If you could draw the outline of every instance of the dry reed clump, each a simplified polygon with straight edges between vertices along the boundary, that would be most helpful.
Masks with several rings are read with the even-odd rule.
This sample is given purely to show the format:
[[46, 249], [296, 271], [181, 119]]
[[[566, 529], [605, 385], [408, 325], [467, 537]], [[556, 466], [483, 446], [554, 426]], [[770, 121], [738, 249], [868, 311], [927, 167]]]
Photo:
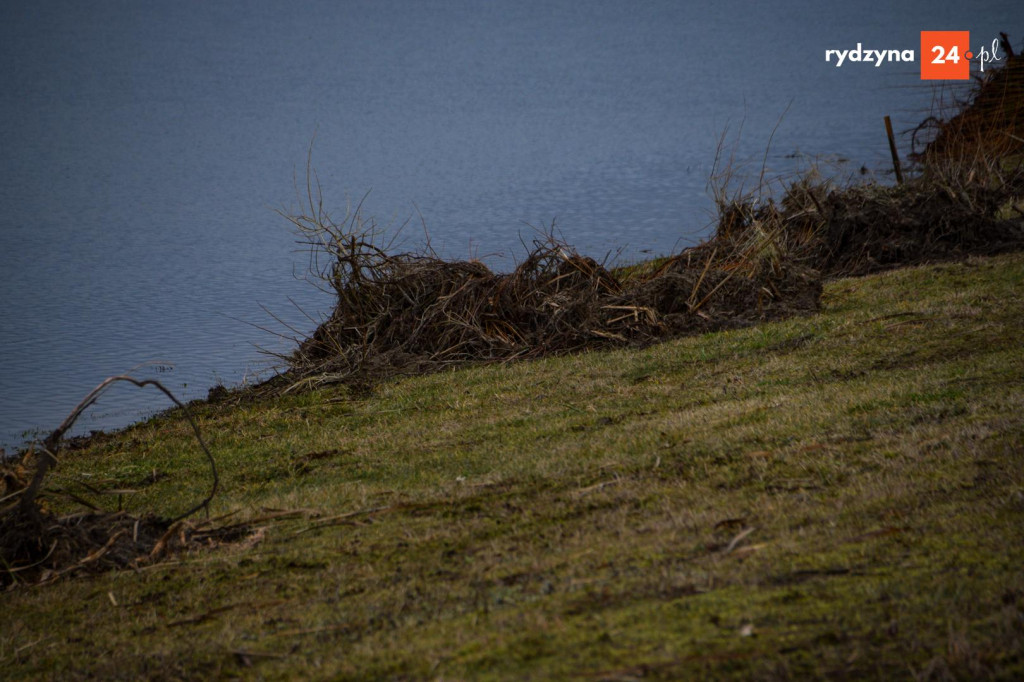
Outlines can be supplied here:
[[328, 277], [338, 296], [332, 315], [291, 356], [293, 385], [372, 381], [400, 373], [411, 373], [471, 362], [493, 362], [619, 345], [644, 345], [670, 336], [726, 328], [816, 309], [821, 286], [815, 274], [792, 264], [776, 268], [759, 268], [739, 257], [729, 263], [713, 254], [701, 259], [676, 257], [649, 275], [624, 280], [592, 259], [582, 256], [552, 237], [535, 242], [531, 253], [509, 274], [495, 274], [479, 261], [449, 262], [430, 255], [404, 254], [388, 256], [362, 239], [339, 232], [329, 248], [336, 261]]
[[993, 254], [1024, 245], [1024, 225], [1020, 219], [1000, 217], [1000, 211], [1015, 194], [1015, 182], [992, 187], [974, 183], [955, 192], [947, 183], [926, 174], [903, 185], [887, 186], [872, 184], [835, 189], [804, 181], [792, 184], [778, 205], [771, 201], [755, 207], [750, 203], [735, 203], [722, 212], [718, 233], [712, 243], [718, 249], [734, 249], [760, 234], [771, 243], [770, 249], [784, 258], [816, 270], [828, 278], [863, 275], [887, 269], [973, 255]]

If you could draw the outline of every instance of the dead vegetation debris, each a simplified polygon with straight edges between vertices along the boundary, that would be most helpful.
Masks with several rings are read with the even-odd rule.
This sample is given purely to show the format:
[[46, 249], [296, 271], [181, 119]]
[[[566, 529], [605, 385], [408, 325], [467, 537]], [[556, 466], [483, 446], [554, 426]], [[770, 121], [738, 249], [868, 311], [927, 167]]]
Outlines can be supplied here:
[[991, 255], [1019, 248], [1024, 242], [1024, 223], [1020, 217], [1001, 216], [1001, 210], [1024, 191], [1024, 174], [1018, 169], [1014, 178], [994, 188], [971, 183], [958, 188], [937, 178], [920, 178], [908, 184], [888, 186], [871, 184], [841, 188], [801, 181], [790, 186], [780, 203], [736, 203], [726, 208], [714, 240], [699, 248], [729, 248], [750, 238], [750, 232], [770, 232], [780, 257], [814, 270], [827, 279], [865, 275], [893, 268], [961, 258], [971, 255]]
[[134, 515], [124, 512], [86, 512], [58, 516], [44, 509], [39, 516], [40, 524], [21, 515], [7, 515], [0, 530], [0, 551], [3, 560], [0, 584], [10, 587], [20, 584], [48, 584], [63, 577], [119, 569], [136, 569], [155, 564], [181, 553], [238, 541], [249, 536], [253, 529], [247, 524], [214, 526], [207, 522], [193, 523], [183, 520], [175, 522], [152, 514]]
[[950, 116], [934, 115], [928, 117], [912, 131], [915, 148], [923, 142], [923, 150], [916, 153], [917, 160], [926, 165], [940, 165], [951, 159], [974, 158], [996, 159], [1020, 152], [1024, 139], [1024, 55], [1015, 53], [1007, 36], [1002, 33], [1002, 63], [977, 76], [973, 86], [966, 95], [953, 101]]
[[386, 256], [373, 251], [373, 263], [362, 253], [345, 260], [361, 264], [345, 273], [340, 267], [331, 274], [340, 301], [329, 318], [298, 349], [292, 359], [294, 366], [311, 369], [316, 382], [373, 378], [471, 362], [502, 361], [618, 345], [643, 345], [668, 336], [743, 325], [816, 309], [821, 286], [814, 274], [797, 265], [740, 274], [740, 261], [730, 269], [714, 262], [689, 262], [679, 257], [665, 264], [655, 275], [629, 281], [551, 237], [537, 242], [528, 257], [510, 274], [494, 274], [480, 262], [450, 262], [426, 255]]
[[[249, 532], [246, 525], [215, 527], [208, 523], [192, 524], [186, 518], [208, 507], [217, 491], [219, 480], [215, 462], [186, 406], [182, 405], [160, 382], [119, 375], [106, 379], [87, 395], [44, 442], [35, 445], [18, 460], [0, 460], [0, 478], [3, 484], [0, 505], [0, 586], [47, 583], [71, 574], [103, 571], [115, 568], [136, 568], [162, 560], [173, 553], [202, 545], [224, 542]], [[178, 406], [189, 423], [210, 466], [212, 482], [210, 491], [200, 502], [174, 518], [164, 518], [149, 514], [135, 516], [122, 511], [105, 512], [76, 497], [90, 511], [59, 515], [52, 510], [44, 484], [49, 471], [58, 464], [63, 437], [83, 412], [91, 406], [108, 387], [119, 382], [126, 382], [141, 388], [148, 386], [156, 387]]]
[[897, 267], [1006, 251], [1024, 244], [1024, 224], [1019, 217], [1003, 217], [998, 214], [1024, 183], [1012, 182], [992, 188], [973, 184], [958, 189], [936, 180], [920, 180], [900, 186], [863, 185], [838, 189], [805, 181], [792, 184], [780, 202], [747, 198], [722, 205], [714, 238], [668, 259], [647, 272], [607, 268], [551, 235], [536, 241], [528, 255], [510, 274], [495, 274], [478, 261], [446, 261], [432, 254], [388, 254], [330, 223], [330, 239], [315, 243], [335, 257], [335, 266], [322, 277], [336, 291], [337, 301], [329, 317], [287, 359], [290, 369], [277, 390], [294, 390], [332, 383], [371, 384], [398, 374], [416, 374], [468, 363], [501, 362], [598, 348], [640, 346], [675, 337], [727, 329], [817, 311], [824, 279], [863, 275]]

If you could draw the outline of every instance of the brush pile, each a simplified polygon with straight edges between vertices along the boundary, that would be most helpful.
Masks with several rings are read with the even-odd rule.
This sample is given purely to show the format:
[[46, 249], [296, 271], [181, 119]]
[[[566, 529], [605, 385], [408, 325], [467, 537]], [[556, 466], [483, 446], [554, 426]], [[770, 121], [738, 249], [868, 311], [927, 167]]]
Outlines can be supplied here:
[[1013, 201], [1024, 193], [1024, 174], [1019, 168], [1006, 175], [1005, 182], [989, 186], [975, 182], [961, 183], [955, 176], [926, 174], [906, 184], [891, 186], [868, 184], [836, 189], [804, 180], [791, 185], [779, 204], [772, 202], [735, 201], [723, 208], [715, 239], [697, 249], [727, 248], [750, 239], [752, 234], [768, 235], [780, 258], [818, 271], [825, 278], [860, 276], [892, 268], [966, 257], [970, 255], [992, 255], [1024, 245], [1024, 225]]
[[[135, 568], [158, 561], [171, 554], [193, 546], [201, 540], [202, 529], [181, 522], [172, 525], [165, 519], [152, 515], [134, 516], [124, 512], [91, 511], [58, 516], [44, 507], [31, 514], [18, 513], [16, 507], [5, 511], [0, 529], [0, 586], [49, 583], [68, 575], [101, 572], [113, 569]], [[4, 492], [4, 498], [17, 492], [9, 487]]]
[[816, 275], [799, 266], [761, 267], [749, 252], [728, 262], [714, 257], [699, 260], [676, 257], [645, 277], [613, 272], [550, 236], [536, 244], [525, 260], [509, 274], [495, 274], [478, 261], [448, 262], [431, 255], [400, 254], [391, 257], [362, 238], [331, 243], [337, 258], [328, 278], [339, 300], [332, 314], [297, 350], [291, 362], [317, 383], [352, 380], [370, 380], [399, 373], [415, 373], [468, 362], [502, 361], [618, 345], [643, 345], [668, 336], [726, 328], [816, 310], [821, 285]]

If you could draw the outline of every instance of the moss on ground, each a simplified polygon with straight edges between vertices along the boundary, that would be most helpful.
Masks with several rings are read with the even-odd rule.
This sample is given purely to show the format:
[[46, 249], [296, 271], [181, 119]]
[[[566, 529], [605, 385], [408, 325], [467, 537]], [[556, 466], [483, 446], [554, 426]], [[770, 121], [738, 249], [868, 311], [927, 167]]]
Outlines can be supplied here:
[[[820, 315], [680, 340], [637, 351], [596, 352], [398, 380], [360, 398], [335, 389], [256, 402], [199, 406], [199, 420], [224, 477], [212, 512], [252, 520], [259, 531], [243, 542], [199, 551], [144, 569], [14, 589], [1, 595], [0, 670], [10, 679], [217, 679], [684, 679], [702, 675], [718, 678], [1018, 678], [1024, 675], [1024, 351], [1024, 255], [1018, 254], [837, 281], [826, 286]], [[169, 413], [65, 455], [50, 487], [88, 496], [87, 487], [138, 490], [119, 500], [128, 510], [175, 514], [203, 495], [206, 470], [186, 424]]]

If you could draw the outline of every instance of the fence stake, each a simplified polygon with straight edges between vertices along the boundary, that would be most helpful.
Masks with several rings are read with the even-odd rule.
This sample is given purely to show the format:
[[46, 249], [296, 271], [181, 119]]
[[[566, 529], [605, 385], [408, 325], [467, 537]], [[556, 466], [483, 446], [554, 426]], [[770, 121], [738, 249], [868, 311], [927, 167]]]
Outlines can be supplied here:
[[903, 180], [899, 158], [895, 142], [890, 116], [886, 115], [884, 118], [886, 130], [896, 178], [899, 185], [903, 185]]

